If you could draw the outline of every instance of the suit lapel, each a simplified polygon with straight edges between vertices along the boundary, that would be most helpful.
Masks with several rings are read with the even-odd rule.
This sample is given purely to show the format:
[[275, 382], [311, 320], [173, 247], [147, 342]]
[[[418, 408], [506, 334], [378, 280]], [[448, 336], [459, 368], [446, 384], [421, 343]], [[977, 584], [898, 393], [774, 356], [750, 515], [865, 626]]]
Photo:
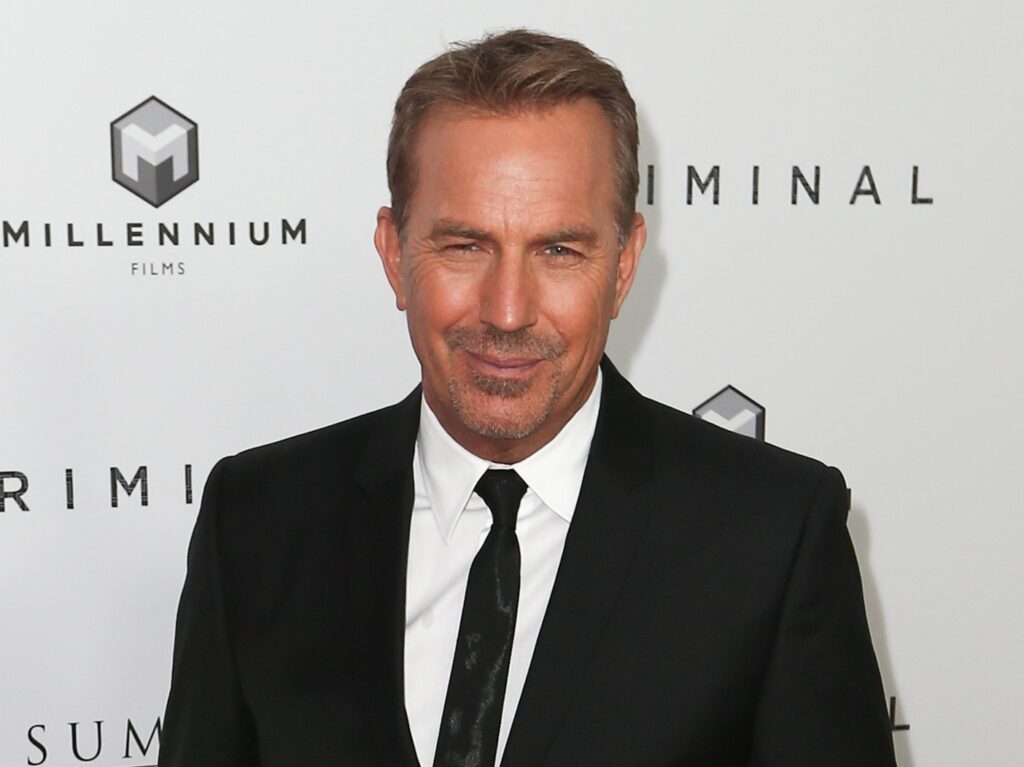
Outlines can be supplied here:
[[350, 644], [354, 651], [353, 664], [359, 695], [359, 704], [366, 712], [365, 724], [372, 737], [379, 757], [374, 763], [406, 767], [418, 766], [404, 702], [404, 650], [406, 571], [411, 513], [414, 501], [412, 463], [419, 416], [420, 387], [383, 415], [353, 476], [361, 491], [361, 499], [350, 512], [351, 528], [346, 543], [347, 579], [351, 601]]
[[580, 494], [527, 677], [502, 760], [502, 767], [534, 767], [541, 764], [585, 673], [613, 609], [651, 513], [650, 505], [635, 503], [636, 489], [648, 475], [647, 444], [633, 436], [644, 431], [640, 397], [605, 358], [602, 364], [604, 379], [600, 411]]

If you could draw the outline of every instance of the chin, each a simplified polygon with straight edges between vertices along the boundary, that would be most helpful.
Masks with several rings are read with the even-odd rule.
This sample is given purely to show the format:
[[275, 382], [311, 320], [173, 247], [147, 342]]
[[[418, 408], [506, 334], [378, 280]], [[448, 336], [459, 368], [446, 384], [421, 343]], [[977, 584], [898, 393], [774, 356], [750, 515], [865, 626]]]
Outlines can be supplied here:
[[463, 420], [463, 424], [477, 435], [488, 439], [513, 441], [525, 439], [535, 432], [543, 422], [519, 420], [502, 420], [492, 419], [487, 421], [469, 418]]
[[548, 420], [555, 397], [538, 397], [535, 392], [513, 397], [484, 393], [472, 386], [467, 387], [453, 381], [450, 387], [451, 405], [459, 419], [467, 429], [483, 437], [490, 439], [512, 440], [523, 439], [532, 434]]

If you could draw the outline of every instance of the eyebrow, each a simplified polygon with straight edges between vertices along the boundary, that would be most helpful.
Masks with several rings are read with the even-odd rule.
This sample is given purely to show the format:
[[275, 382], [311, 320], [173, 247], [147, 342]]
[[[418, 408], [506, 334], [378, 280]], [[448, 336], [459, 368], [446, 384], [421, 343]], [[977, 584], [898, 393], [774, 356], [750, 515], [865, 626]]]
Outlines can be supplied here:
[[549, 245], [561, 243], [577, 243], [590, 246], [596, 245], [599, 240], [597, 232], [588, 226], [572, 226], [542, 235], [530, 243], [534, 246]]
[[494, 237], [488, 232], [475, 228], [453, 219], [441, 218], [435, 222], [429, 234], [429, 239], [436, 239], [447, 237], [494, 242]]
[[[599, 237], [596, 231], [588, 226], [581, 225], [567, 227], [539, 235], [530, 241], [531, 247], [546, 246], [561, 243], [578, 243], [592, 246], [598, 243]], [[496, 244], [497, 240], [493, 234], [485, 230], [478, 229], [453, 219], [442, 218], [435, 222], [429, 234], [429, 239], [437, 239], [447, 237], [481, 241]]]

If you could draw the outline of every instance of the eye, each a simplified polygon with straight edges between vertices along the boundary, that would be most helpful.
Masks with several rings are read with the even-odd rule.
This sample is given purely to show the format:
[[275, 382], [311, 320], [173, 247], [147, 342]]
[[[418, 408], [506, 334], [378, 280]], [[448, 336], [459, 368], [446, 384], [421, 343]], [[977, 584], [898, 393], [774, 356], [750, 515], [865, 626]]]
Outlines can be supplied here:
[[555, 245], [550, 245], [545, 248], [545, 253], [555, 256], [566, 257], [580, 256], [581, 254], [577, 251], [564, 245], [554, 244]]
[[470, 252], [478, 249], [480, 247], [474, 242], [458, 242], [456, 243], [452, 243], [445, 246], [445, 250], [460, 252]]

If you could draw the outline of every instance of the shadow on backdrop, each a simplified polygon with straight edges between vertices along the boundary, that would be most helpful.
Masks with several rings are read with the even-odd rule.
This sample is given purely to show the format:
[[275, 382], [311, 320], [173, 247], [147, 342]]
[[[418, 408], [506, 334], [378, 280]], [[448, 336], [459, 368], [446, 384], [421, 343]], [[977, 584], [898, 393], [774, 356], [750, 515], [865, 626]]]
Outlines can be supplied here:
[[640, 152], [645, 161], [640, 170], [640, 190], [637, 201], [637, 209], [644, 213], [648, 231], [648, 239], [641, 258], [633, 286], [618, 318], [612, 324], [607, 345], [608, 355], [624, 375], [629, 379], [633, 364], [655, 316], [667, 274], [667, 259], [660, 242], [661, 216], [659, 208], [655, 205], [647, 205], [646, 164], [658, 165], [658, 146], [642, 109], [638, 106], [638, 118], [640, 138]]
[[[889, 647], [884, 618], [882, 611], [877, 584], [870, 565], [870, 535], [869, 518], [862, 506], [854, 502], [851, 507], [848, 519], [848, 527], [857, 555], [862, 581], [867, 615], [874, 647], [884, 684], [887, 705], [891, 696], [896, 695], [897, 685], [895, 670]], [[897, 764], [901, 767], [913, 767], [914, 763], [907, 731], [893, 732]], [[896, 723], [902, 723], [907, 720], [906, 712], [898, 709]]]

